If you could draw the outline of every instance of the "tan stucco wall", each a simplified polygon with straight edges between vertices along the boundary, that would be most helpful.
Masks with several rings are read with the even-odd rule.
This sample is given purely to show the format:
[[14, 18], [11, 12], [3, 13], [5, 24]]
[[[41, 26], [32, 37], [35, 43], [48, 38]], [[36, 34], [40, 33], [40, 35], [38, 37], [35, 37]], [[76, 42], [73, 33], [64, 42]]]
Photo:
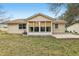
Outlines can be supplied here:
[[24, 32], [24, 30], [23, 29], [19, 29], [18, 26], [18, 24], [10, 24], [9, 23], [7, 32], [10, 33], [15, 33], [19, 34]]
[[58, 28], [56, 30], [55, 25], [54, 23], [52, 27], [53, 29], [52, 28], [54, 34], [55, 33], [65, 33], [65, 24], [58, 24]]

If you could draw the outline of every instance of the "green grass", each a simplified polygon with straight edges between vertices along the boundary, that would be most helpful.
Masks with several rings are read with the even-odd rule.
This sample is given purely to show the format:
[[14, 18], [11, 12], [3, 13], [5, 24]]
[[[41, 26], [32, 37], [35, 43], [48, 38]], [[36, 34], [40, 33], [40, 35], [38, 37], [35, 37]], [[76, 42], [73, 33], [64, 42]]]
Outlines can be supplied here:
[[54, 56], [59, 55], [65, 56], [70, 55], [75, 55], [75, 56], [79, 55], [79, 41], [77, 38], [76, 40], [74, 39], [69, 40], [65, 39], [67, 40], [63, 39], [57, 39], [53, 37], [49, 36], [25, 36], [14, 34], [8, 34], [4, 32], [1, 32], [0, 30], [0, 55], [3, 56], [52, 56], [56, 55]]

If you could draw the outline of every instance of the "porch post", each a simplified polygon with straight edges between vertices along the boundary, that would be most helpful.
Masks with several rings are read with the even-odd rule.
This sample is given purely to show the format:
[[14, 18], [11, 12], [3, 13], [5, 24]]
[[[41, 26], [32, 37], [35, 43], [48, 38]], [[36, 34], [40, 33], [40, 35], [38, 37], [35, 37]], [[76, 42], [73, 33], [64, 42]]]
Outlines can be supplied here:
[[39, 32], [41, 32], [40, 29], [40, 20], [39, 23]]
[[29, 31], [29, 22], [27, 22], [26, 26], [27, 34]]
[[45, 22], [45, 33], [46, 31], [46, 20]]
[[27, 22], [26, 27], [27, 34], [29, 31], [29, 22]]
[[52, 29], [52, 20], [51, 23], [51, 34], [53, 32]]
[[33, 22], [33, 33], [34, 31], [34, 20]]

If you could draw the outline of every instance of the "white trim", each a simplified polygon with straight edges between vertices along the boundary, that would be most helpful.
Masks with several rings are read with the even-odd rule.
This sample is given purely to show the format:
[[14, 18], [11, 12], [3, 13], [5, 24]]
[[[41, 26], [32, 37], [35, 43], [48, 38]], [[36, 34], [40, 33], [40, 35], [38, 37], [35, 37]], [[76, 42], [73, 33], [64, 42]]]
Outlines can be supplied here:
[[53, 32], [52, 28], [53, 29], [52, 25], [52, 21], [51, 24], [51, 33]]
[[52, 35], [52, 33], [50, 32], [30, 32], [26, 35]]
[[26, 26], [28, 26], [26, 28], [28, 29], [26, 29], [28, 34], [29, 30], [28, 25], [29, 24], [28, 21]]
[[33, 33], [34, 31], [34, 20], [33, 22]]
[[45, 33], [46, 31], [46, 20], [45, 22]]
[[41, 32], [40, 25], [40, 21], [39, 24], [39, 32]]

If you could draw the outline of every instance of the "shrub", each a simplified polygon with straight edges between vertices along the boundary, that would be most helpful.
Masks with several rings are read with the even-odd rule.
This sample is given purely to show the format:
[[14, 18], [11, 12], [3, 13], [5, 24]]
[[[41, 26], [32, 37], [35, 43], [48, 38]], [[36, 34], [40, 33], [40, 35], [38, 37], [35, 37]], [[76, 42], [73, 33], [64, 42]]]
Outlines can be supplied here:
[[69, 32], [72, 33], [72, 31]]
[[76, 33], [77, 35], [77, 32], [73, 32]]
[[24, 32], [22, 33], [27, 35], [27, 32]]
[[65, 30], [66, 33], [69, 33], [69, 31]]
[[77, 33], [75, 30], [72, 32]]

